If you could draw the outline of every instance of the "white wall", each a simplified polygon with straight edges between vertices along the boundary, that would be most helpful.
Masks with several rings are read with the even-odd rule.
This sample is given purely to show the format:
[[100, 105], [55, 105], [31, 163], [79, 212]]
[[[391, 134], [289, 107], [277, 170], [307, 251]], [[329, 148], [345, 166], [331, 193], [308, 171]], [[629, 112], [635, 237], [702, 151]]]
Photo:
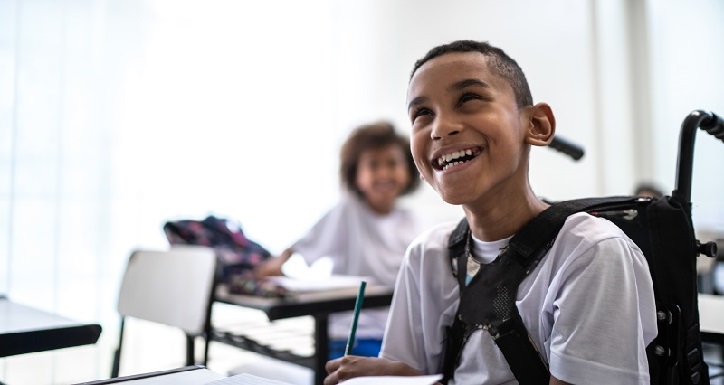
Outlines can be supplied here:
[[[724, 97], [721, 87], [724, 75], [715, 68], [722, 68], [723, 55], [714, 49], [724, 36], [719, 20], [724, 13], [721, 2], [709, 1], [683, 4], [673, 1], [589, 1], [517, 2], [457, 0], [443, 3], [432, 1], [399, 1], [345, 2], [337, 5], [336, 83], [339, 95], [354, 94], [337, 100], [340, 124], [350, 126], [383, 113], [394, 118], [400, 127], [409, 127], [403, 105], [411, 64], [434, 45], [460, 38], [488, 40], [502, 47], [521, 64], [529, 80], [534, 99], [551, 103], [558, 120], [558, 134], [586, 148], [585, 158], [577, 162], [548, 149], [533, 149], [531, 180], [536, 193], [553, 200], [584, 196], [630, 194], [638, 180], [655, 181], [667, 192], [673, 190], [679, 125], [691, 110], [701, 108], [716, 111]], [[709, 218], [702, 226], [724, 226], [711, 222], [724, 216], [724, 202], [695, 192], [723, 182], [719, 180], [694, 179], [694, 203], [706, 201], [706, 214], [695, 215], [695, 219]], [[458, 218], [461, 210], [442, 204], [431, 189], [425, 188], [415, 199], [428, 207], [431, 220]], [[715, 166], [722, 151], [710, 137], [697, 142], [696, 152]], [[666, 47], [679, 40], [682, 48], [696, 44], [707, 57], [699, 62], [685, 58], [684, 52]], [[678, 28], [680, 17], [699, 18], [700, 28]], [[668, 69], [677, 73], [675, 82], [656, 74]], [[710, 194], [716, 194], [717, 189], [707, 188]], [[661, 94], [670, 99], [665, 105]], [[696, 160], [697, 171], [703, 162]]]
[[[531, 181], [536, 193], [550, 199], [630, 193], [637, 180], [652, 179], [668, 191], [673, 190], [679, 125], [688, 112], [701, 108], [724, 114], [724, 55], [719, 48], [724, 38], [724, 3], [718, 0], [611, 0], [494, 1], [454, 0], [443, 2], [427, 0], [291, 1], [240, 2], [232, 0], [0, 0], [0, 293], [76, 318], [102, 321], [105, 329], [95, 362], [98, 377], [105, 375], [116, 334], [115, 293], [125, 259], [134, 246], [165, 247], [161, 224], [169, 219], [219, 214], [240, 220], [249, 237], [278, 252], [305, 230], [337, 197], [337, 149], [349, 130], [369, 120], [391, 118], [404, 133], [409, 127], [404, 106], [406, 87], [412, 63], [434, 45], [460, 38], [487, 40], [505, 49], [525, 69], [535, 100], [550, 102], [558, 119], [558, 134], [585, 147], [587, 155], [578, 163], [544, 147], [533, 151]], [[724, 180], [718, 166], [724, 163], [723, 144], [699, 132], [693, 183], [694, 219], [699, 226], [724, 229]], [[427, 186], [406, 202], [420, 209], [430, 222], [460, 218], [461, 209], [443, 204]], [[52, 378], [56, 355], [45, 355], [38, 364], [43, 381]], [[0, 379], [11, 380], [13, 358], [0, 360]]]
[[[651, 92], [653, 108], [651, 115], [654, 131], [651, 136], [654, 167], [654, 178], [670, 189], [675, 188], [676, 154], [678, 150], [678, 136], [683, 118], [694, 110], [705, 109], [724, 117], [724, 54], [721, 49], [724, 41], [724, 2], [716, 1], [695, 0], [686, 2], [668, 1], [650, 1], [651, 18], [650, 33], [653, 37], [650, 49], [653, 64], [650, 73], [652, 88]], [[692, 193], [692, 213], [694, 221], [701, 227], [714, 228], [724, 232], [724, 174], [721, 167], [724, 162], [724, 149], [721, 141], [698, 129], [695, 145]]]
[[[366, 113], [365, 119], [381, 112], [394, 118], [400, 127], [410, 127], [405, 108], [406, 87], [413, 63], [434, 45], [461, 38], [487, 40], [502, 47], [521, 64], [529, 80], [535, 101], [549, 101], [557, 115], [559, 131], [563, 136], [582, 144], [590, 151], [594, 123], [593, 114], [594, 104], [590, 90], [592, 83], [590, 6], [587, 2], [571, 1], [537, 2], [465, 1], [458, 0], [448, 2], [424, 1], [372, 2], [378, 19], [366, 23], [372, 32], [362, 35], [358, 29], [358, 23], [347, 24], [355, 9], [344, 9], [340, 16], [339, 40], [347, 42], [348, 49], [339, 52], [338, 83], [354, 95], [376, 95], [375, 99], [342, 98], [340, 111], [357, 109], [357, 115]], [[553, 199], [597, 193], [593, 170], [595, 157], [587, 156], [579, 163], [575, 163], [557, 153], [544, 149], [536, 149], [533, 156], [532, 183], [537, 193]], [[427, 187], [417, 198], [426, 209], [431, 220], [458, 219], [462, 214], [461, 208], [444, 205], [433, 191]], [[573, 173], [578, 183], [569, 183], [565, 173]], [[375, 55], [370, 55], [369, 39], [374, 39]]]

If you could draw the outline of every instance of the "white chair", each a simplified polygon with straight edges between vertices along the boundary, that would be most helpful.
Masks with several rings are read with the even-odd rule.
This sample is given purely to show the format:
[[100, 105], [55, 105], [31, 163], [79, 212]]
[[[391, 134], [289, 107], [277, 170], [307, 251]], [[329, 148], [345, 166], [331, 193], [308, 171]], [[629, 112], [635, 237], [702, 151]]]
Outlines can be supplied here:
[[111, 377], [118, 377], [126, 316], [180, 328], [186, 335], [186, 365], [195, 365], [195, 338], [202, 335], [205, 339], [204, 358], [204, 366], [207, 359], [211, 328], [210, 322], [216, 264], [216, 258], [213, 248], [186, 246], [162, 250], [136, 250], [130, 255], [120, 288], [117, 309], [121, 317], [118, 347], [114, 355]]

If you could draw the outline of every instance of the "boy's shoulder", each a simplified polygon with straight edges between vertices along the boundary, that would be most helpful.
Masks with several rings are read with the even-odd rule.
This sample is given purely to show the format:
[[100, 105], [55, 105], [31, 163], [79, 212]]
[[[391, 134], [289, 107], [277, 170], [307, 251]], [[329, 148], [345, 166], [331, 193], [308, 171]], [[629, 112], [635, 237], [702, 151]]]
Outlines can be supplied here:
[[578, 212], [569, 216], [559, 232], [551, 250], [551, 254], [556, 255], [567, 256], [564, 259], [586, 253], [591, 250], [602, 247], [606, 250], [611, 251], [605, 258], [629, 257], [618, 252], [614, 253], [613, 250], [630, 250], [625, 254], [639, 255], [643, 260], [643, 251], [629, 238], [625, 232], [614, 223], [606, 219], [595, 216], [585, 212]]
[[448, 246], [450, 235], [459, 221], [450, 221], [436, 224], [424, 230], [409, 244], [403, 264], [415, 273], [433, 280], [448, 276], [444, 274], [440, 274], [441, 271], [450, 271], [449, 252]]
[[[579, 212], [571, 215], [567, 218], [557, 237], [559, 240], [564, 239], [569, 243], [576, 243], [593, 244], [605, 239], [616, 238], [620, 238], [625, 240], [635, 246], [625, 233], [625, 232], [612, 222], [606, 219], [594, 216], [585, 212]], [[462, 217], [458, 220], [446, 221], [434, 225], [421, 232], [414, 240], [411, 245], [413, 247], [428, 249], [441, 249], [446, 250], [449, 244], [449, 238], [453, 231], [462, 219]]]
[[613, 238], [621, 238], [628, 239], [628, 237], [622, 229], [608, 219], [595, 216], [585, 212], [577, 212], [568, 217], [558, 234], [559, 238], [563, 236], [580, 239], [581, 241], [596, 242], [604, 239]]
[[411, 247], [415, 248], [432, 249], [440, 249], [447, 250], [450, 236], [452, 232], [458, 224], [460, 220], [455, 221], [447, 221], [438, 223], [426, 228], [411, 242]]

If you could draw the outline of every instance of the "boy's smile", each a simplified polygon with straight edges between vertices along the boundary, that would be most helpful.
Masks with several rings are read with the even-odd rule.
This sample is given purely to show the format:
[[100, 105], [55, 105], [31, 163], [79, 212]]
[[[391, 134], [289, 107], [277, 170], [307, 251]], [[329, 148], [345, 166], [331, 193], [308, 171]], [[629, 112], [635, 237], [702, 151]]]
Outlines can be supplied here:
[[470, 161], [476, 157], [482, 152], [482, 148], [475, 146], [477, 147], [468, 148], [445, 153], [439, 156], [434, 156], [432, 165], [434, 169], [443, 171], [460, 164]]
[[526, 191], [523, 187], [527, 180], [527, 149], [526, 140], [528, 117], [525, 108], [518, 108], [513, 90], [506, 80], [496, 75], [489, 69], [486, 56], [476, 52], [449, 53], [430, 60], [417, 70], [408, 87], [408, 110], [412, 125], [411, 146], [416, 165], [425, 179], [448, 203], [457, 204], [491, 201], [492, 194], [510, 194], [514, 191]]

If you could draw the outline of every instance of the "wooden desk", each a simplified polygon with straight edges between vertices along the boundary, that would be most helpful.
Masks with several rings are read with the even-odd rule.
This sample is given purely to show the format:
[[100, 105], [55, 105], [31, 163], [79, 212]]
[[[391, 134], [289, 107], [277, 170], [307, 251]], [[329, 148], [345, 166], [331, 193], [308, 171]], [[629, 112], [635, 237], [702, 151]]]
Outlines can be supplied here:
[[0, 296], [0, 357], [36, 352], [46, 351], [96, 343], [100, 335], [102, 327], [98, 324], [85, 324], [14, 302], [4, 296]]
[[[229, 294], [225, 286], [222, 285], [216, 288], [215, 301], [223, 303], [247, 307], [263, 311], [270, 321], [301, 316], [312, 316], [314, 320], [315, 355], [305, 362], [292, 361], [311, 368], [315, 374], [315, 384], [322, 384], [326, 374], [325, 365], [329, 355], [329, 341], [328, 330], [330, 314], [354, 310], [358, 288], [354, 287], [309, 293], [299, 294], [286, 298], [270, 298], [254, 296]], [[367, 286], [365, 293], [363, 308], [368, 308], [389, 306], [392, 299], [393, 289], [377, 286]], [[230, 341], [220, 338], [215, 334], [213, 339], [229, 343]], [[264, 350], [258, 353], [264, 354]]]

